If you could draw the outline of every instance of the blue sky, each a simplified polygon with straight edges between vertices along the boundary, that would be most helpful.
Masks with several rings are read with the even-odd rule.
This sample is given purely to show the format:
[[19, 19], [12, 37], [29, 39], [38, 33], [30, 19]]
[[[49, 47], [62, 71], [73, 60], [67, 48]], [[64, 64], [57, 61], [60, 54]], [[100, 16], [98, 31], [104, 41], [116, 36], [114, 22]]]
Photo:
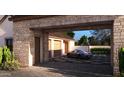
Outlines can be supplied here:
[[76, 41], [80, 39], [82, 35], [83, 36], [84, 35], [89, 37], [92, 36], [91, 31], [94, 31], [92, 30], [83, 30], [79, 31], [74, 31], [75, 35], [74, 38]]

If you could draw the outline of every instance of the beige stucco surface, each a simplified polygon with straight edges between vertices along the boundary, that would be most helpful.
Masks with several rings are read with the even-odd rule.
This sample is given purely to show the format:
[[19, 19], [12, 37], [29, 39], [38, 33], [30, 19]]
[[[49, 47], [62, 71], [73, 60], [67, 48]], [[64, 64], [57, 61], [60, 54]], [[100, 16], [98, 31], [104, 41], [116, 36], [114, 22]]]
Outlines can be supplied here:
[[[0, 24], [0, 46], [4, 46], [5, 44], [5, 38], [12, 38], [13, 36], [13, 22], [12, 21], [8, 21], [8, 16], [4, 21], [4, 22]], [[4, 16], [0, 15], [0, 19]]]

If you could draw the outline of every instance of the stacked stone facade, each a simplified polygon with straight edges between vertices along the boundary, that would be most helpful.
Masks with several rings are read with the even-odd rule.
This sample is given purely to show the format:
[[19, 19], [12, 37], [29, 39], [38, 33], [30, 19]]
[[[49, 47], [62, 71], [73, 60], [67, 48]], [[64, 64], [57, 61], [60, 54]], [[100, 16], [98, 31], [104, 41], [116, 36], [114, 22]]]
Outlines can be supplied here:
[[[19, 25], [15, 23], [14, 24], [14, 31], [13, 40], [14, 40], [13, 44], [13, 48], [16, 56], [19, 61], [21, 62], [22, 66], [28, 66], [29, 64], [29, 60], [30, 62], [29, 58], [29, 56], [30, 58], [29, 53], [34, 54], [34, 34], [28, 27], [24, 27], [23, 24], [19, 24]], [[33, 60], [33, 56], [32, 59], [30, 60]]]
[[119, 56], [118, 58], [119, 50], [120, 48], [124, 47], [124, 16], [121, 16], [119, 17], [114, 20], [113, 31], [113, 46], [112, 44], [113, 48], [113, 62], [114, 66], [113, 64], [114, 75], [119, 75]]
[[[28, 66], [29, 66], [29, 63], [34, 63], [35, 61], [35, 47], [34, 36], [35, 38], [34, 32], [36, 32], [36, 31], [36, 27], [38, 31], [42, 32], [43, 35], [41, 36], [42, 38], [42, 44], [41, 44], [43, 48], [42, 54], [43, 56], [43, 60], [41, 61], [47, 61], [48, 59], [48, 36], [49, 32], [45, 30], [45, 29], [60, 26], [65, 26], [77, 24], [77, 25], [86, 24], [90, 23], [90, 24], [99, 22], [103, 23], [101, 22], [110, 21], [114, 23], [112, 25], [111, 23], [111, 28], [113, 28], [112, 39], [112, 55], [113, 69], [114, 75], [118, 75], [119, 73], [119, 65], [118, 54], [118, 50], [122, 47], [124, 47], [124, 16], [107, 16], [102, 15], [100, 16], [96, 15], [90, 16], [84, 16], [78, 15], [80, 16], [56, 16], [44, 18], [35, 19], [27, 20], [18, 21], [14, 22], [14, 51], [16, 55], [16, 56], [23, 65]], [[34, 27], [35, 29], [33, 29]], [[96, 28], [97, 30], [97, 27]]]

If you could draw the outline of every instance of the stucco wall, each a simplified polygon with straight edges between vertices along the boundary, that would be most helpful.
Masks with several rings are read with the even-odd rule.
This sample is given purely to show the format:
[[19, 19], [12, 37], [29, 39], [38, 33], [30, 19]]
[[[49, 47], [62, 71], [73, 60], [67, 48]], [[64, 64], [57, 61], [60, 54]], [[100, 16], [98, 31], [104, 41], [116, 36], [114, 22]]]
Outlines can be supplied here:
[[5, 44], [5, 38], [12, 38], [13, 36], [13, 22], [12, 21], [8, 21], [8, 16], [4, 21], [4, 22], [0, 24], [0, 46], [4, 46]]
[[76, 46], [75, 45], [74, 50], [76, 49], [83, 50], [88, 52], [89, 50], [89, 46]]
[[111, 46], [74, 46], [74, 49], [77, 49], [87, 51], [87, 52], [91, 50], [89, 49], [96, 48], [111, 48]]
[[69, 42], [69, 46], [67, 47], [69, 47], [69, 51], [68, 52], [74, 51], [73, 50], [75, 45], [75, 41], [74, 40], [70, 40]]
[[64, 39], [62, 38], [57, 37], [57, 38], [53, 36], [51, 36], [53, 37], [49, 36], [49, 40], [51, 41], [49, 44], [49, 51], [51, 51], [51, 57], [54, 57], [54, 50], [56, 50], [55, 46], [57, 46], [53, 43], [55, 43], [55, 40], [57, 40], [61, 42], [60, 46], [61, 44], [60, 48], [62, 48], [58, 50], [61, 50], [62, 53], [60, 53], [62, 54], [58, 56], [66, 55], [65, 50], [65, 45], [64, 40], [66, 40], [68, 43], [68, 50], [69, 52], [73, 50], [74, 44], [74, 40], [70, 40], [65, 38]]

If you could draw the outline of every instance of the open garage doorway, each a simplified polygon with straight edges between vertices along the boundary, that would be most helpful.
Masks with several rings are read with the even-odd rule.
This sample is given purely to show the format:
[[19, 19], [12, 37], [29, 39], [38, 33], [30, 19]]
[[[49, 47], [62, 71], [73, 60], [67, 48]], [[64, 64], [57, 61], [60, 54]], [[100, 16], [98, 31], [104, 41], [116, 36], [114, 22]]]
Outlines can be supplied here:
[[[78, 76], [112, 76], [113, 72], [111, 71], [113, 71], [111, 59], [111, 51], [112, 37], [112, 29], [110, 28], [103, 28], [101, 29], [91, 29], [81, 30], [83, 29], [75, 30], [66, 30], [66, 29], [61, 31], [61, 28], [59, 32], [55, 30], [49, 31], [49, 43], [48, 41], [49, 49], [49, 59], [50, 59], [47, 63], [42, 66], [47, 67], [54, 69], [53, 71], [60, 73], [65, 73], [69, 75]], [[68, 53], [71, 53], [76, 50], [80, 50], [87, 53], [91, 53], [92, 55], [92, 57], [88, 59], [76, 57], [68, 57]], [[68, 36], [68, 32], [71, 33], [73, 32], [79, 38], [75, 39], [75, 37]], [[68, 40], [67, 36], [71, 37]], [[89, 34], [90, 32], [90, 35], [86, 35]], [[55, 51], [58, 50], [58, 52]], [[73, 41], [73, 45], [72, 43]], [[77, 33], [79, 34], [76, 34]]]
[[[43, 55], [46, 59], [47, 61], [43, 62], [45, 63], [40, 65], [43, 67], [46, 67], [50, 69], [51, 69], [52, 72], [64, 74], [65, 72], [67, 75], [80, 76], [112, 76], [113, 72], [111, 57], [111, 48], [113, 43], [112, 42], [112, 33], [113, 21], [104, 21], [102, 22], [88, 23], [84, 24], [70, 25], [52, 26], [48, 28], [34, 28], [31, 30], [36, 31], [41, 31], [45, 33], [46, 35], [47, 36], [43, 35]], [[80, 32], [80, 33], [78, 36], [80, 39], [81, 40], [76, 40], [79, 42], [76, 42], [75, 38], [70, 36], [71, 32]], [[90, 36], [86, 36], [84, 35], [80, 36], [82, 32], [83, 33], [85, 33], [85, 31], [89, 31], [92, 35]], [[75, 50], [79, 50], [85, 54], [79, 54], [79, 52], [75, 52]], [[74, 56], [68, 56], [69, 53], [74, 54]], [[91, 56], [89, 59], [89, 55], [87, 56], [90, 52]], [[38, 54], [34, 55], [37, 56], [37, 55]], [[77, 56], [81, 55], [80, 56], [80, 57]], [[76, 53], [76, 58], [75, 56]]]

